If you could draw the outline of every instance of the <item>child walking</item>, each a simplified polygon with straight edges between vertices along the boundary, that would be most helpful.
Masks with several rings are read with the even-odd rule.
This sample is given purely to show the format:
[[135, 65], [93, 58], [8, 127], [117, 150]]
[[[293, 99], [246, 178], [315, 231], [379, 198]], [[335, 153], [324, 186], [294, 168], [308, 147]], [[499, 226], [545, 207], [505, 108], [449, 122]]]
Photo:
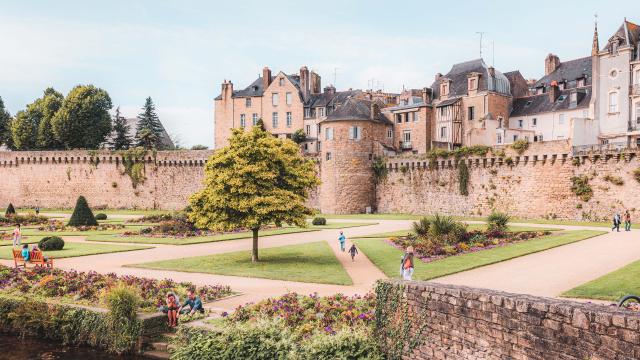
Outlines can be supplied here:
[[354, 259], [356, 254], [358, 254], [358, 251], [355, 245], [356, 244], [352, 244], [352, 245], [348, 251], [351, 257], [353, 263], [355, 261]]
[[18, 223], [15, 228], [13, 232], [12, 242], [14, 247], [17, 245], [21, 245], [21, 225]]
[[345, 244], [346, 238], [343, 233], [343, 231], [340, 231], [340, 234], [338, 239], [340, 244], [340, 248], [343, 253], [345, 250]]

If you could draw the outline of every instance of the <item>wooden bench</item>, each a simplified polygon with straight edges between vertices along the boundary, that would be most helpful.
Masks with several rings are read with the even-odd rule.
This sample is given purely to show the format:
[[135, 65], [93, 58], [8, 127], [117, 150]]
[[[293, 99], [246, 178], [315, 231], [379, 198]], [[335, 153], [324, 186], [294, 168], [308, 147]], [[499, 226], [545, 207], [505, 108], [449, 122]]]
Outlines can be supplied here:
[[20, 262], [26, 269], [27, 264], [32, 264], [35, 266], [39, 266], [43, 267], [45, 266], [53, 268], [53, 258], [49, 257], [46, 261], [42, 251], [30, 251], [29, 260], [26, 260], [26, 262], [22, 256], [22, 249], [16, 249], [12, 249], [15, 266], [17, 268]]

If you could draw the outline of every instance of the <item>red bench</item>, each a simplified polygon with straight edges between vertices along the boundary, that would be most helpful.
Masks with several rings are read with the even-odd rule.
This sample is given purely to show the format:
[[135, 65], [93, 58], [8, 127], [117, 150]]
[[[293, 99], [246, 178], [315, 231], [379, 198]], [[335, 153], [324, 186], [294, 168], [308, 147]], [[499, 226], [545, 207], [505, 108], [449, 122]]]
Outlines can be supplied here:
[[44, 256], [42, 251], [30, 251], [29, 260], [26, 260], [26, 262], [22, 256], [22, 249], [12, 249], [13, 253], [13, 257], [16, 269], [18, 267], [19, 263], [26, 268], [28, 264], [32, 264], [35, 266], [39, 266], [43, 267], [45, 266], [53, 268], [53, 258], [49, 257], [45, 261]]

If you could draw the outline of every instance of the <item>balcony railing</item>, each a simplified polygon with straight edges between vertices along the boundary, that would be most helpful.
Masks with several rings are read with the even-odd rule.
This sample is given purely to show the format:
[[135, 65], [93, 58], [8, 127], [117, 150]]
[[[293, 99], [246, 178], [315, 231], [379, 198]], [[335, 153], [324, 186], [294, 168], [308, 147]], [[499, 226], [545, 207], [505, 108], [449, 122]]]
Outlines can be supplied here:
[[591, 145], [573, 146], [573, 155], [588, 155], [589, 153], [610, 152], [616, 153], [617, 152], [621, 152], [626, 149], [636, 148], [636, 144], [625, 142], [614, 142], [616, 143], [600, 144]]
[[630, 93], [633, 96], [640, 96], [640, 84], [635, 84], [631, 86]]
[[412, 149], [412, 145], [411, 141], [401, 141], [400, 144], [401, 149], [406, 150]]

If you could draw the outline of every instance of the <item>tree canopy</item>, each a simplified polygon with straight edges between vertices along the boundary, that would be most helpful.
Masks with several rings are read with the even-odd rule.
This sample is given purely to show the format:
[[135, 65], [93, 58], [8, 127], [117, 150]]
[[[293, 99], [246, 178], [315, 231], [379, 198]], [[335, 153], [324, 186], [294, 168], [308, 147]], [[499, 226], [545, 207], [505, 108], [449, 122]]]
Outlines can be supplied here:
[[228, 231], [239, 228], [251, 229], [253, 233], [252, 261], [258, 261], [258, 231], [263, 226], [271, 224], [280, 225], [284, 223], [307, 226], [306, 216], [312, 214], [312, 210], [305, 205], [310, 190], [319, 184], [314, 163], [302, 156], [299, 146], [290, 140], [277, 138], [258, 127], [254, 127], [246, 132], [241, 129], [234, 129], [229, 145], [215, 152], [208, 161], [205, 170], [204, 188], [191, 196], [189, 218], [199, 227], [219, 231]]
[[11, 137], [10, 128], [11, 115], [5, 108], [4, 102], [0, 96], [0, 145], [6, 145], [7, 147], [11, 147], [11, 143], [10, 138]]
[[111, 131], [111, 118], [108, 111], [112, 108], [112, 104], [111, 99], [106, 91], [91, 85], [78, 85], [72, 89], [64, 100], [62, 105], [55, 115], [52, 121], [53, 133], [66, 149], [81, 148], [96, 149], [103, 143]]
[[162, 145], [161, 141], [163, 132], [163, 128], [161, 124], [158, 116], [155, 110], [155, 106], [150, 96], [146, 100], [141, 113], [137, 116], [138, 122], [136, 132], [136, 139], [137, 145], [148, 149], [154, 148], [157, 149], [161, 149]]
[[129, 149], [132, 143], [129, 133], [130, 129], [128, 124], [126, 118], [120, 115], [120, 108], [118, 107], [115, 114], [113, 117], [112, 131], [113, 130], [112, 136], [110, 144], [115, 150], [124, 150]]

